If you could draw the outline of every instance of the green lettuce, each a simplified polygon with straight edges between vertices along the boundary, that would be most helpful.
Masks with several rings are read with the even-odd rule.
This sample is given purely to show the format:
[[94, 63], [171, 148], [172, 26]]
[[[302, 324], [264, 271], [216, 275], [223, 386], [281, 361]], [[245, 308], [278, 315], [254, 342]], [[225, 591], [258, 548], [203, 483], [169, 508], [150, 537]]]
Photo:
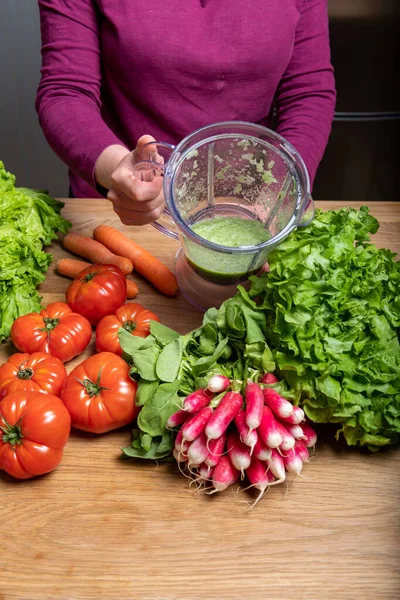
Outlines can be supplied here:
[[9, 335], [13, 321], [21, 315], [41, 309], [41, 298], [36, 287], [43, 282], [52, 259], [52, 255], [43, 249], [57, 237], [58, 232], [65, 233], [72, 226], [70, 222], [61, 217], [60, 211], [65, 204], [54, 199], [45, 192], [15, 187], [15, 176], [5, 170], [3, 163], [0, 160], [0, 341], [5, 340]]
[[369, 234], [378, 231], [378, 221], [370, 215], [367, 206], [358, 210], [346, 208], [324, 212], [319, 209], [313, 222], [307, 227], [297, 229], [268, 256], [270, 272], [253, 278], [249, 293], [241, 288], [239, 294], [241, 300], [253, 310], [259, 310], [267, 318], [267, 339], [272, 349], [279, 372], [296, 393], [308, 416], [314, 422], [329, 422], [339, 424], [337, 436], [342, 432], [349, 445], [367, 445], [371, 450], [399, 441], [400, 425], [400, 351], [399, 338], [400, 316], [400, 262], [394, 260], [396, 254], [369, 243]]

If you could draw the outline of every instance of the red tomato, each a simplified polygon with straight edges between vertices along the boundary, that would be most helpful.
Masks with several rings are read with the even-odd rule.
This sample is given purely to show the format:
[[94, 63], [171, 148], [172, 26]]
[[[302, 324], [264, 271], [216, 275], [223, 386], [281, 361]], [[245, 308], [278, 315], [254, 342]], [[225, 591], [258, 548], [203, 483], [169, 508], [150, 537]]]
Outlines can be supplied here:
[[137, 303], [127, 303], [117, 309], [113, 315], [105, 316], [99, 323], [96, 328], [96, 348], [98, 352], [107, 351], [112, 352], [122, 357], [122, 351], [118, 337], [118, 329], [122, 327], [133, 335], [141, 337], [147, 337], [150, 332], [150, 321], [154, 320], [159, 322], [159, 318], [153, 313]]
[[31, 354], [35, 352], [45, 352], [54, 356], [65, 362], [82, 353], [89, 343], [92, 336], [92, 329], [88, 320], [81, 315], [73, 312], [65, 302], [53, 302], [39, 313], [31, 313], [17, 318], [14, 322], [11, 329], [11, 340], [18, 350]]
[[63, 453], [63, 449], [69, 438], [71, 421], [68, 411], [60, 399], [50, 394], [23, 391], [10, 394], [4, 397], [0, 404], [0, 469], [19, 479], [25, 479], [44, 474], [54, 470], [60, 463]]
[[16, 353], [10, 356], [7, 362], [0, 366], [0, 400], [6, 395], [14, 392], [31, 391], [47, 393], [58, 396], [67, 377], [67, 372], [63, 364], [58, 358], [42, 352], [36, 352], [30, 355], [26, 353]]
[[119, 267], [112, 265], [106, 265], [96, 264], [88, 267], [81, 272], [73, 281], [67, 289], [66, 294], [66, 300], [71, 309], [86, 317], [92, 325], [96, 325], [104, 316], [111, 314], [126, 302], [126, 279]]
[[129, 377], [129, 366], [123, 359], [109, 352], [101, 352], [86, 359], [71, 371], [64, 385], [61, 396], [71, 416], [72, 426], [78, 429], [93, 433], [104, 433], [131, 423], [137, 417], [138, 409], [135, 405], [135, 399], [137, 384]]

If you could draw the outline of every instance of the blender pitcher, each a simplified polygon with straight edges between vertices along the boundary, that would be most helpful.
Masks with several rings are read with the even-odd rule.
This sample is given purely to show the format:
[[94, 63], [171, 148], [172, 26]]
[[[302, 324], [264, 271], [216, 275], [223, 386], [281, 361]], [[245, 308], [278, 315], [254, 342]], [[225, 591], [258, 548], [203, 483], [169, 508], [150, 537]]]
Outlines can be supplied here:
[[176, 147], [166, 143], [150, 142], [157, 150], [149, 161], [142, 161], [135, 165], [134, 175], [146, 181], [162, 174], [166, 208], [161, 219], [152, 224], [166, 235], [179, 240], [181, 245], [176, 258], [176, 275], [181, 292], [194, 305], [202, 310], [219, 305], [226, 299], [234, 295], [238, 284], [245, 283], [250, 275], [258, 273], [266, 262], [268, 253], [278, 245], [295, 227], [308, 224], [313, 219], [314, 209], [307, 170], [301, 157], [294, 147], [278, 134], [262, 126], [245, 122], [221, 122], [199, 129], [182, 140]]

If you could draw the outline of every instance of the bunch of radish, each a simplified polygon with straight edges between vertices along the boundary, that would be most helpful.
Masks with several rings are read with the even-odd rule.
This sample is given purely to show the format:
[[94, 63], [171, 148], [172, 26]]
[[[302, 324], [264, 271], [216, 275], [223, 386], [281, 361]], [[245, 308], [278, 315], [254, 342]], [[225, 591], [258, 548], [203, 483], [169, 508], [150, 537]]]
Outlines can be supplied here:
[[249, 381], [243, 395], [234, 389], [236, 384], [223, 375], [212, 375], [206, 387], [195, 391], [185, 398], [182, 409], [174, 413], [167, 422], [167, 428], [178, 429], [173, 454], [181, 469], [185, 468], [196, 482], [209, 488], [209, 493], [221, 492], [240, 479], [248, 478], [249, 486], [259, 491], [258, 501], [269, 487], [286, 481], [286, 473], [300, 475], [304, 462], [309, 461], [309, 449], [315, 447], [317, 435], [306, 421], [304, 411], [284, 398], [268, 385], [279, 381], [273, 373], [266, 373], [258, 383]]

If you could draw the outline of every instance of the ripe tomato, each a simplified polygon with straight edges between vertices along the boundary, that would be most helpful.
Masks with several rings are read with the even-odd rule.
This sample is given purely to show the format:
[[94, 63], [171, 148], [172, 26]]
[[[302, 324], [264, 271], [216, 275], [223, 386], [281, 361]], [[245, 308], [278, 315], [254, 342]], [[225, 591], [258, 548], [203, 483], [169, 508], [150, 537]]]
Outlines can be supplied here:
[[31, 313], [17, 318], [14, 322], [11, 329], [11, 340], [18, 350], [31, 354], [35, 352], [44, 352], [59, 358], [62, 362], [66, 362], [83, 352], [91, 340], [92, 334], [92, 329], [88, 320], [81, 315], [73, 312], [65, 302], [53, 302], [39, 313]]
[[126, 302], [126, 279], [119, 267], [112, 265], [95, 264], [88, 267], [81, 272], [68, 287], [66, 293], [66, 300], [71, 309], [86, 317], [92, 325], [96, 325], [105, 315], [111, 314], [123, 304]]
[[63, 449], [69, 438], [71, 421], [67, 409], [59, 398], [50, 394], [23, 391], [10, 394], [4, 397], [0, 404], [0, 469], [19, 479], [25, 479], [53, 471], [60, 463], [63, 453]]
[[31, 391], [47, 393], [58, 396], [67, 377], [67, 372], [62, 362], [58, 358], [42, 352], [36, 352], [32, 354], [24, 353], [16, 353], [10, 356], [7, 362], [0, 366], [0, 400], [6, 395], [14, 392]]
[[64, 385], [61, 396], [71, 416], [72, 426], [78, 429], [93, 433], [104, 433], [131, 423], [137, 415], [138, 409], [135, 405], [135, 400], [137, 385], [129, 376], [129, 366], [123, 359], [109, 352], [101, 352], [86, 359], [71, 371]]
[[118, 337], [118, 329], [122, 327], [133, 335], [140, 337], [147, 337], [150, 332], [150, 320], [160, 321], [157, 315], [143, 307], [140, 303], [127, 303], [117, 309], [113, 315], [105, 316], [98, 324], [96, 328], [96, 348], [98, 352], [107, 351], [112, 352], [122, 357], [122, 351]]

